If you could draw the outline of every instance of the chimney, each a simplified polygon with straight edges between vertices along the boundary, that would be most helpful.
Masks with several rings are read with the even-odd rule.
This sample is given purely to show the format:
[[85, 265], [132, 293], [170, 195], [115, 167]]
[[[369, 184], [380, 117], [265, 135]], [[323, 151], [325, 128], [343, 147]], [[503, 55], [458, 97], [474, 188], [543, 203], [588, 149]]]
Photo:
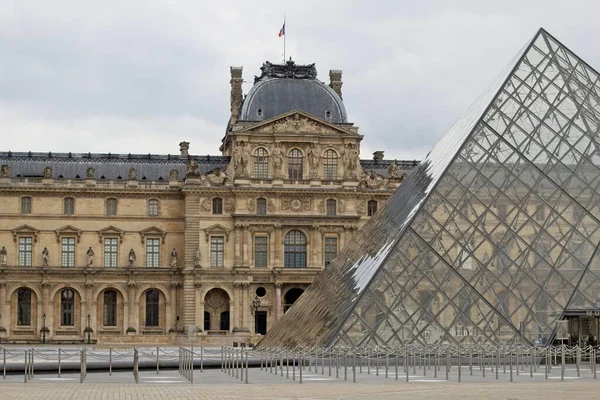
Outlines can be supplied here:
[[329, 72], [330, 80], [330, 84], [329, 86], [337, 93], [340, 98], [343, 98], [341, 89], [343, 84], [342, 79], [342, 71], [340, 70], [330, 70]]
[[379, 161], [383, 160], [384, 156], [384, 151], [375, 151], [373, 154], [373, 160], [375, 161]]
[[183, 141], [179, 143], [180, 149], [180, 156], [183, 157], [187, 157], [188, 155], [189, 148], [190, 142]]
[[234, 124], [237, 120], [238, 113], [243, 99], [242, 86], [243, 81], [242, 74], [243, 67], [230, 67], [231, 78], [230, 82], [231, 86], [230, 102], [231, 118], [231, 124]]

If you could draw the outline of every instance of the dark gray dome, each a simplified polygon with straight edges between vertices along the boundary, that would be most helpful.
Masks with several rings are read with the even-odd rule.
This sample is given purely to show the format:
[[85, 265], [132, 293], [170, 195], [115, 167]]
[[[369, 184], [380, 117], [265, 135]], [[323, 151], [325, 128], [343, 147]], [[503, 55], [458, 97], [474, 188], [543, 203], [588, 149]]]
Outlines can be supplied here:
[[306, 66], [297, 66], [290, 60], [284, 65], [276, 65], [267, 63], [261, 68], [263, 72], [262, 76], [255, 79], [255, 83], [248, 93], [244, 100], [240, 111], [239, 120], [252, 121], [263, 121], [294, 110], [299, 109], [316, 117], [334, 123], [347, 123], [346, 111], [342, 100], [334, 90], [316, 79], [316, 70], [313, 64]]

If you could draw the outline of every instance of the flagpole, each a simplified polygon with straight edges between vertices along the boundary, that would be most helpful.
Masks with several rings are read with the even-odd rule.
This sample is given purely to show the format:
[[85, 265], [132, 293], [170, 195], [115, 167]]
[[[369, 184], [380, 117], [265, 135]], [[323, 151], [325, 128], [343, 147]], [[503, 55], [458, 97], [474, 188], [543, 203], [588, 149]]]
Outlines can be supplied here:
[[283, 61], [285, 65], [286, 59], [286, 31], [286, 16], [284, 13], [284, 30], [283, 34], [284, 40], [284, 48]]

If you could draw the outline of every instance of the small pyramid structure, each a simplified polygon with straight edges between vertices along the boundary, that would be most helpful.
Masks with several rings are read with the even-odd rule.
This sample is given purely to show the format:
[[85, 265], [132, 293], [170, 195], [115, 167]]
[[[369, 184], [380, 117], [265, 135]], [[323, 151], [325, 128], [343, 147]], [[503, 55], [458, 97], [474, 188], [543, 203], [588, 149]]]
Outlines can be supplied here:
[[551, 344], [565, 315], [600, 309], [600, 86], [598, 73], [547, 32], [541, 28], [490, 86], [402, 184], [392, 198], [360, 231], [259, 344], [265, 346], [401, 345], [405, 343], [506, 343]]

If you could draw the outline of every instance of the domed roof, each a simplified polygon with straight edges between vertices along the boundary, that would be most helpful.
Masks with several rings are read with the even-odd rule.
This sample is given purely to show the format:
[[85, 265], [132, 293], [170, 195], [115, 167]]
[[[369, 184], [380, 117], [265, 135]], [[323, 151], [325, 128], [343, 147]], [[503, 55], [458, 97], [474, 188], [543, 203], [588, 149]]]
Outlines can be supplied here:
[[316, 79], [317, 72], [314, 64], [306, 65], [297, 65], [291, 60], [285, 64], [279, 65], [267, 62], [261, 67], [262, 75], [255, 78], [255, 83], [246, 96], [243, 102], [238, 120], [247, 121], [263, 121], [297, 109], [313, 115], [318, 118], [334, 123], [347, 123], [346, 111], [342, 100], [332, 88]]

